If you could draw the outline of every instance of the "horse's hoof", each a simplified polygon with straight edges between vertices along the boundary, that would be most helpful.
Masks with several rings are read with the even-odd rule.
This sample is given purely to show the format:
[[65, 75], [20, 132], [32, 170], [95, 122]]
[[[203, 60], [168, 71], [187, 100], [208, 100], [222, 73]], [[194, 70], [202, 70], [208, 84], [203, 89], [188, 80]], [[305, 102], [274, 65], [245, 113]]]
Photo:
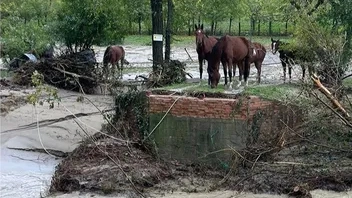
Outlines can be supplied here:
[[229, 91], [230, 90], [234, 89], [233, 88], [231, 84], [228, 86]]

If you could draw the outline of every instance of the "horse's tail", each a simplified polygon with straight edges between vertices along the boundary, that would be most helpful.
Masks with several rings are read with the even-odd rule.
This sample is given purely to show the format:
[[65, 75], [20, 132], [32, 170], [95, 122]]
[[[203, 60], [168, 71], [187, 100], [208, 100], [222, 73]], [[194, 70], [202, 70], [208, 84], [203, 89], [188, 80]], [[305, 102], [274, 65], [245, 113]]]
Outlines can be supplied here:
[[108, 46], [104, 53], [103, 59], [103, 63], [104, 67], [108, 65], [108, 62], [110, 59], [111, 54], [110, 51], [111, 46]]

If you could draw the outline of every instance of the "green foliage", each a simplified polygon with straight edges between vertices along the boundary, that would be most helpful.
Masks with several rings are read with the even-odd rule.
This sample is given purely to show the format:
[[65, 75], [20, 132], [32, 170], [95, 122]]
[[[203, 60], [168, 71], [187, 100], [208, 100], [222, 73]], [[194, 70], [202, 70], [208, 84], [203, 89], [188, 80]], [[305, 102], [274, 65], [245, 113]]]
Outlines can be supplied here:
[[63, 0], [61, 5], [57, 13], [57, 19], [53, 29], [53, 32], [56, 37], [67, 46], [70, 51], [76, 52], [90, 47], [95, 44], [120, 43], [126, 34], [126, 27], [125, 22], [127, 12], [125, 12], [121, 1], [109, 0], [88, 0], [84, 1], [76, 0]]
[[331, 26], [326, 23], [321, 23], [316, 19], [323, 15], [326, 15], [326, 10], [330, 8], [328, 5], [321, 5], [314, 13], [310, 15], [306, 13], [310, 10], [302, 10], [297, 14], [296, 27], [294, 34], [295, 38], [295, 43], [296, 55], [302, 60], [310, 63], [310, 67], [314, 67], [315, 71], [321, 76], [325, 83], [332, 85], [336, 85], [341, 83], [340, 79], [349, 67], [344, 59], [346, 49], [344, 46], [346, 39], [343, 32], [339, 33], [330, 31]]
[[145, 92], [137, 91], [133, 90], [125, 93], [120, 93], [115, 95], [115, 108], [116, 106], [115, 114], [113, 119], [113, 123], [120, 123], [124, 126], [117, 126], [125, 133], [125, 138], [129, 138], [137, 136], [141, 140], [146, 134], [147, 136], [149, 128], [148, 111], [148, 99]]
[[31, 75], [32, 83], [36, 89], [34, 93], [28, 95], [27, 98], [28, 102], [33, 105], [39, 104], [40, 105], [44, 105], [45, 102], [49, 104], [49, 108], [54, 108], [54, 103], [57, 102], [59, 103], [61, 100], [58, 96], [58, 92], [56, 88], [53, 88], [43, 84], [44, 80], [44, 76], [36, 71]]
[[38, 53], [41, 53], [45, 48], [47, 44], [52, 43], [51, 37], [49, 33], [47, 24], [50, 22], [50, 16], [51, 6], [48, 2], [43, 0], [39, 1], [32, 0], [26, 1], [9, 1], [5, 0], [0, 2], [0, 10], [2, 14], [1, 21], [1, 38], [3, 59], [6, 63], [7, 59], [12, 59], [28, 51], [34, 50]]

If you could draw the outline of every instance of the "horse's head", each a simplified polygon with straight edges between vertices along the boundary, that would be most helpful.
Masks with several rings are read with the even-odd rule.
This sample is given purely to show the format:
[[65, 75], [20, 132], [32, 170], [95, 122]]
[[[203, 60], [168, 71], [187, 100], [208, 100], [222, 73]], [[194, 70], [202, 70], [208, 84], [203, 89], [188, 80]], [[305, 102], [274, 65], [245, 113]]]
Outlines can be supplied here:
[[271, 38], [271, 45], [272, 53], [274, 54], [278, 51], [280, 43], [280, 42], [279, 38], [278, 40], [273, 40], [275, 39]]
[[203, 24], [202, 24], [198, 26], [196, 24], [195, 27], [196, 45], [198, 46], [201, 46], [202, 45], [204, 36], [205, 36], [203, 28]]
[[220, 78], [220, 74], [218, 69], [215, 69], [219, 67], [216, 67], [214, 62], [212, 61], [214, 60], [209, 60], [208, 65], [207, 72], [208, 70], [208, 77], [210, 82], [211, 88], [216, 88], [219, 82]]

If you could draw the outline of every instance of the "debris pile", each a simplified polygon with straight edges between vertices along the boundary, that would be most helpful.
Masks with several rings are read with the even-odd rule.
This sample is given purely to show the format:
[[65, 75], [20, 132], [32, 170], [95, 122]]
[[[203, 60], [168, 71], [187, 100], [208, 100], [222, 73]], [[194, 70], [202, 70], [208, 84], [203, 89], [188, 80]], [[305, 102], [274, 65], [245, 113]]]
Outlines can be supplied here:
[[95, 57], [94, 50], [85, 50], [77, 53], [67, 54], [63, 54], [56, 58], [41, 59], [41, 60], [36, 62], [28, 61], [20, 65], [19, 68], [14, 71], [14, 77], [13, 79], [16, 84], [23, 85], [31, 85], [31, 77], [34, 71], [38, 71], [39, 73], [43, 75], [45, 82], [59, 88], [76, 91], [83, 91], [86, 93], [92, 93], [94, 89], [98, 84], [99, 75], [98, 75], [96, 67], [97, 63]]

